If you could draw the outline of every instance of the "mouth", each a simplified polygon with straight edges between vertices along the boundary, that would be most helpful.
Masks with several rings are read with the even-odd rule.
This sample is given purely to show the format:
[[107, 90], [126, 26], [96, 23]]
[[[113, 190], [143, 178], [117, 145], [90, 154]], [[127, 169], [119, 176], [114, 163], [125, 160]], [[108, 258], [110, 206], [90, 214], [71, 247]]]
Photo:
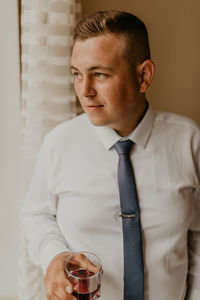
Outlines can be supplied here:
[[101, 109], [104, 105], [85, 105], [86, 110], [91, 110], [92, 111]]

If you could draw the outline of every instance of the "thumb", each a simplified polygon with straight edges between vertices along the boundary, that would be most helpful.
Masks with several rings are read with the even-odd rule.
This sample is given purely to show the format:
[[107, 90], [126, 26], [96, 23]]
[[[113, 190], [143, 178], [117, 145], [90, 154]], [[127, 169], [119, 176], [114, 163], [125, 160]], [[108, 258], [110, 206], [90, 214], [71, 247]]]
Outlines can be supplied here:
[[71, 258], [69, 262], [69, 263], [73, 265], [78, 265], [76, 266], [83, 268], [81, 269], [92, 271], [90, 272], [97, 273], [99, 270], [100, 269], [88, 259], [84, 254], [78, 253], [76, 254], [74, 254]]
[[94, 273], [97, 273], [99, 270], [99, 268], [92, 263], [87, 257], [83, 255], [83, 256], [80, 261], [80, 266], [84, 269], [88, 270]]

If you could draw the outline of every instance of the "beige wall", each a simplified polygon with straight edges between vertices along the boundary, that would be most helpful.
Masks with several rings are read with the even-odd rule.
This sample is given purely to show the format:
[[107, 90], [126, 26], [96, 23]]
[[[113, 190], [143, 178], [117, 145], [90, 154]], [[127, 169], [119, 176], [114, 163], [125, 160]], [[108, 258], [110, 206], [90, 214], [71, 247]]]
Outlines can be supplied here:
[[136, 0], [82, 0], [83, 6], [83, 15], [91, 13], [97, 10], [112, 9], [116, 9], [125, 10], [133, 13], [140, 17], [144, 21], [148, 28], [149, 32], [151, 47], [152, 57], [156, 65], [156, 74], [153, 82], [148, 94], [148, 98], [154, 107], [178, 113], [187, 116], [200, 123], [200, 105], [199, 94], [200, 84], [199, 80], [200, 52], [200, 40], [199, 36], [200, 30], [200, 0], [166, 0]]
[[1, 0], [0, 3], [0, 299], [11, 298], [15, 298], [17, 294], [17, 277], [19, 246], [19, 237], [18, 214], [20, 201], [19, 190], [20, 160], [19, 141], [19, 107], [20, 103], [19, 96], [19, 62], [18, 39], [18, 25], [17, 2], [12, 0]]
[[17, 298], [0, 298], [0, 300], [17, 300]]

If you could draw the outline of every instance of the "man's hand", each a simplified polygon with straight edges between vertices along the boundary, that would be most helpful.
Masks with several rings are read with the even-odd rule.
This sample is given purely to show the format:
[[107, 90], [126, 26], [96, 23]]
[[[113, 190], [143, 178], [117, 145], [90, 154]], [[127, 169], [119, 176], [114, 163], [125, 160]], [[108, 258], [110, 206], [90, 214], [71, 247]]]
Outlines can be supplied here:
[[73, 291], [72, 285], [66, 276], [65, 269], [66, 260], [69, 256], [73, 254], [74, 253], [68, 252], [63, 252], [54, 257], [53, 259], [48, 266], [44, 280], [46, 293], [46, 296], [48, 300], [75, 300], [76, 298], [72, 295], [71, 295]]
[[[48, 266], [44, 280], [47, 300], [77, 300], [75, 299], [77, 298], [72, 295], [73, 291], [73, 288], [71, 283], [67, 278], [65, 270], [66, 263], [66, 259], [74, 253], [70, 252], [63, 252], [54, 257], [53, 259]], [[77, 254], [72, 262], [75, 265], [77, 265], [86, 270], [89, 266], [89, 270], [93, 272], [97, 272], [99, 268], [95, 267], [91, 262], [88, 266], [88, 261], [85, 256], [81, 254]]]

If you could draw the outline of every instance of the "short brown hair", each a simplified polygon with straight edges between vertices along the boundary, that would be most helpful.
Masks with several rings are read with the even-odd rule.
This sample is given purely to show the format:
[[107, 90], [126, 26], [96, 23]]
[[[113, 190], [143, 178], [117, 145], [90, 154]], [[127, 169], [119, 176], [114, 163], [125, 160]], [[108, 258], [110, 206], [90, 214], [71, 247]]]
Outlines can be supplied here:
[[130, 13], [116, 10], [109, 10], [107, 11], [99, 11], [93, 14], [79, 20], [75, 26], [74, 35], [74, 40], [84, 40], [104, 34], [108, 33], [112, 33], [118, 35], [125, 43], [125, 50], [124, 54], [126, 59], [131, 67], [132, 71], [135, 70], [136, 66], [146, 60], [151, 58], [150, 53], [149, 41], [148, 36], [147, 30], [145, 25], [139, 18], [134, 15]]

